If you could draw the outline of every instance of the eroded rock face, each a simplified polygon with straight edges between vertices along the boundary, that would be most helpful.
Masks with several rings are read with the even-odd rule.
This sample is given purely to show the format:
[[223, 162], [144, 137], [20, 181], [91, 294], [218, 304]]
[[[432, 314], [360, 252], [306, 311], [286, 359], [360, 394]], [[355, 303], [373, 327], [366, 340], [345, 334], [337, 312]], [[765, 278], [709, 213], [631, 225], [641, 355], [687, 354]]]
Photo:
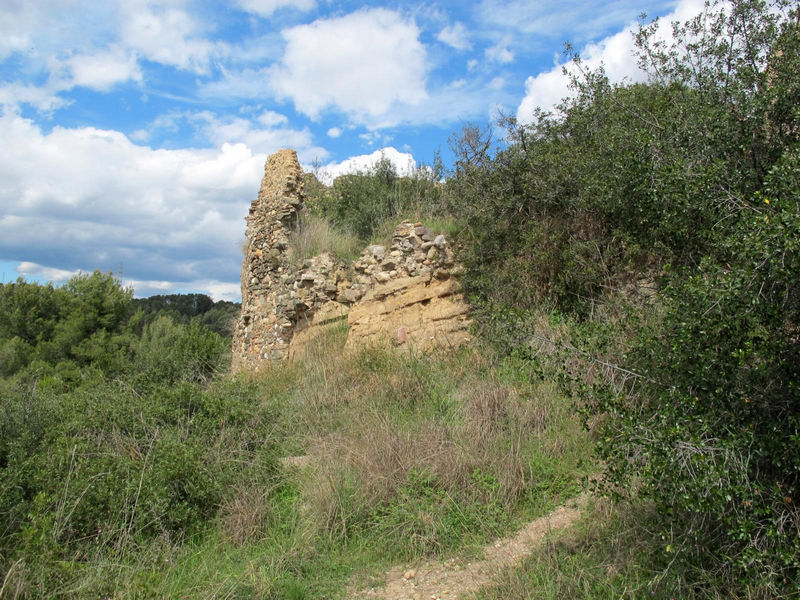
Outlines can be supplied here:
[[469, 341], [469, 308], [460, 292], [460, 287], [455, 277], [461, 270], [445, 238], [418, 223], [404, 222], [395, 229], [390, 249], [379, 246], [369, 246], [353, 267], [365, 292], [351, 308], [348, 317], [350, 329], [346, 347], [390, 338], [397, 345], [410, 344], [424, 352], [437, 347], [456, 347]]
[[349, 266], [332, 254], [324, 253], [295, 265], [288, 256], [289, 239], [296, 227], [304, 199], [301, 169], [293, 150], [282, 150], [268, 158], [258, 198], [253, 201], [247, 221], [247, 242], [242, 270], [242, 312], [235, 328], [233, 343], [233, 370], [255, 370], [266, 361], [283, 360], [299, 353], [312, 340], [328, 327], [348, 319], [349, 331], [346, 348], [387, 338], [397, 345], [410, 345], [424, 351], [437, 347], [454, 347], [469, 341], [469, 310], [455, 277], [461, 270], [445, 237], [417, 223], [403, 222], [396, 228], [390, 246], [369, 245], [353, 265]]

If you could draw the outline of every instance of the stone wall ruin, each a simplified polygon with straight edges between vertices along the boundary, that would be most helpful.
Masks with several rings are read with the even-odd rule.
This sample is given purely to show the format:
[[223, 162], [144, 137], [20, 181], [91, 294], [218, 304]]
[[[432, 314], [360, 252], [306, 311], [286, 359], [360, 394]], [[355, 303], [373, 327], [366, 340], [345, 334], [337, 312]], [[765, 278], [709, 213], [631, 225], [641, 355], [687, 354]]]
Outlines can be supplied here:
[[245, 254], [242, 269], [242, 310], [235, 326], [233, 341], [233, 371], [256, 370], [267, 361], [285, 360], [295, 355], [329, 325], [347, 320], [349, 331], [345, 348], [389, 338], [395, 345], [407, 345], [423, 351], [444, 347], [452, 348], [469, 341], [469, 311], [456, 278], [461, 269], [444, 235], [437, 234], [420, 223], [403, 222], [396, 228], [390, 246], [369, 245], [351, 266], [329, 252], [295, 263], [289, 253], [289, 239], [297, 227], [304, 202], [303, 173], [294, 151], [285, 149], [268, 157], [258, 197], [252, 202], [247, 219]]

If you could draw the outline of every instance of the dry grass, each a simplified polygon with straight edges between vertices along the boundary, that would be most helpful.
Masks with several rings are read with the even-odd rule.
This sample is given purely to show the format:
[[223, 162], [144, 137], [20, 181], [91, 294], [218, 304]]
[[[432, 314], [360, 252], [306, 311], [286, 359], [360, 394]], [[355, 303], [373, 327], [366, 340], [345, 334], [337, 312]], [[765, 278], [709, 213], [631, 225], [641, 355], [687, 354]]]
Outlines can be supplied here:
[[234, 546], [240, 546], [254, 539], [261, 537], [271, 524], [272, 508], [269, 500], [270, 490], [261, 485], [246, 485], [240, 484], [226, 496], [220, 508], [220, 531], [223, 538]]
[[[549, 384], [530, 384], [527, 380], [503, 381], [492, 365], [493, 358], [468, 350], [447, 358], [431, 359], [385, 348], [375, 348], [347, 355], [335, 350], [336, 336], [328, 336], [306, 355], [306, 380], [315, 380], [314, 386], [296, 390], [297, 416], [303, 431], [310, 433], [306, 452], [312, 456], [312, 467], [302, 474], [302, 495], [307, 501], [306, 515], [316, 528], [334, 536], [347, 534], [377, 508], [395, 502], [406, 490], [413, 473], [427, 473], [449, 496], [502, 505], [509, 511], [539, 475], [532, 466], [535, 453], [551, 452], [550, 458], [561, 460], [569, 453], [552, 443], [556, 433], [563, 433], [565, 419], [571, 419], [568, 401]], [[479, 473], [488, 476], [497, 486], [477, 487], [475, 477]], [[568, 432], [580, 437], [579, 427]]]
[[301, 213], [297, 229], [289, 237], [289, 259], [295, 263], [300, 263], [304, 260], [321, 254], [325, 252], [331, 252], [346, 262], [350, 262], [356, 259], [363, 248], [363, 244], [354, 236], [343, 233], [337, 230], [327, 221], [321, 217], [305, 211]]

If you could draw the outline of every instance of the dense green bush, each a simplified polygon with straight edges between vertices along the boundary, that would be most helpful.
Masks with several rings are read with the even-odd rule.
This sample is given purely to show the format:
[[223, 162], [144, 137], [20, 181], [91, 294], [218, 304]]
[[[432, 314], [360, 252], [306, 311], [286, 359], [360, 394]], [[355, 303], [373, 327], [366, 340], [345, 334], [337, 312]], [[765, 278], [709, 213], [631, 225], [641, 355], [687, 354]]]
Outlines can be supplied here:
[[[725, 570], [729, 561], [752, 575], [796, 582], [800, 561], [800, 539], [797, 535], [800, 517], [795, 506], [800, 488], [800, 371], [800, 346], [797, 334], [800, 317], [800, 219], [796, 203], [800, 197], [800, 155], [795, 147], [780, 160], [767, 177], [763, 194], [757, 194], [750, 209], [741, 212], [737, 236], [728, 240], [729, 261], [723, 264], [708, 258], [681, 278], [676, 277], [664, 292], [665, 314], [661, 328], [643, 335], [631, 362], [651, 381], [635, 399], [614, 396], [602, 409], [614, 415], [605, 428], [601, 450], [617, 483], [637, 479], [644, 473], [642, 494], [654, 498], [662, 511], [679, 524], [690, 560], [711, 559], [710, 568]], [[713, 557], [707, 556], [708, 547], [717, 549]]]
[[230, 342], [202, 324], [199, 317], [213, 310], [214, 303], [204, 296], [168, 298], [173, 306], [207, 301], [182, 323], [171, 318], [156, 299], [148, 304], [156, 312], [133, 311], [131, 293], [110, 275], [97, 273], [77, 276], [60, 288], [17, 281], [0, 288], [0, 349], [4, 379], [0, 383], [0, 561], [4, 568], [20, 560], [51, 590], [74, 577], [81, 564], [98, 552], [124, 552], [157, 537], [179, 540], [205, 529], [218, 512], [224, 492], [241, 478], [243, 472], [275, 471], [271, 437], [272, 419], [252, 403], [253, 385], [233, 380], [211, 380], [228, 366]]
[[384, 157], [367, 170], [338, 177], [329, 188], [318, 190], [316, 196], [312, 196], [309, 203], [312, 210], [321, 214], [336, 226], [368, 242], [387, 221], [394, 221], [402, 218], [441, 215], [443, 211], [441, 187], [438, 182], [442, 172], [438, 159], [434, 161], [434, 168], [420, 166], [411, 177], [400, 177], [391, 161]]
[[[535, 305], [567, 317], [575, 335], [559, 345], [573, 389], [583, 392], [599, 437], [610, 490], [653, 499], [661, 514], [666, 545], [688, 569], [704, 569], [735, 589], [754, 589], [771, 596], [798, 585], [798, 490], [800, 486], [800, 421], [798, 321], [800, 168], [798, 161], [800, 122], [800, 13], [793, 2], [741, 0], [712, 3], [698, 18], [675, 26], [672, 42], [659, 41], [654, 25], [642, 25], [637, 37], [639, 62], [650, 74], [647, 84], [611, 85], [602, 71], [588, 72], [576, 56], [573, 97], [559, 106], [556, 115], [538, 113], [528, 127], [506, 118], [510, 139], [494, 152], [487, 132], [468, 127], [454, 143], [457, 160], [448, 193], [462, 201], [454, 205], [466, 224], [466, 287], [478, 306], [478, 327], [521, 355], [530, 355], [535, 326], [523, 323]], [[600, 359], [610, 373], [625, 373], [611, 382], [569, 370], [569, 353], [591, 365]], [[624, 306], [643, 279], [657, 290], [632, 321]], [[613, 346], [616, 353], [610, 358], [601, 353]]]

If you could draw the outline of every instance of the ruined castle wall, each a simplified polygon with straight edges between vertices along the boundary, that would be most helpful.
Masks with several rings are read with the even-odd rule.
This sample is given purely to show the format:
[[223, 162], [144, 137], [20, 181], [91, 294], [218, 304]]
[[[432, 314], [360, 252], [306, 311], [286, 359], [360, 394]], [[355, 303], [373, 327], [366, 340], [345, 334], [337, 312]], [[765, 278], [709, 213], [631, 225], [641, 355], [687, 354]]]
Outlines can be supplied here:
[[289, 238], [298, 225], [298, 216], [304, 201], [302, 171], [293, 150], [282, 150], [268, 158], [258, 198], [253, 201], [247, 220], [247, 241], [242, 269], [242, 311], [235, 327], [233, 343], [233, 370], [256, 370], [267, 361], [283, 360], [295, 355], [328, 326], [347, 319], [349, 330], [346, 348], [390, 338], [396, 345], [409, 345], [424, 351], [439, 347], [454, 347], [469, 341], [469, 308], [462, 295], [456, 277], [460, 269], [445, 237], [417, 223], [403, 222], [395, 230], [390, 247], [369, 245], [353, 265], [348, 265], [328, 252], [296, 264], [289, 256]]
[[255, 368], [264, 360], [282, 359], [288, 357], [288, 346], [292, 336], [296, 312], [303, 307], [285, 302], [282, 293], [287, 278], [292, 275], [287, 254], [288, 238], [298, 219], [298, 212], [304, 201], [302, 171], [293, 150], [282, 150], [268, 157], [258, 197], [252, 202], [247, 219], [245, 256], [242, 267], [242, 312], [235, 325], [233, 340], [233, 370]]

